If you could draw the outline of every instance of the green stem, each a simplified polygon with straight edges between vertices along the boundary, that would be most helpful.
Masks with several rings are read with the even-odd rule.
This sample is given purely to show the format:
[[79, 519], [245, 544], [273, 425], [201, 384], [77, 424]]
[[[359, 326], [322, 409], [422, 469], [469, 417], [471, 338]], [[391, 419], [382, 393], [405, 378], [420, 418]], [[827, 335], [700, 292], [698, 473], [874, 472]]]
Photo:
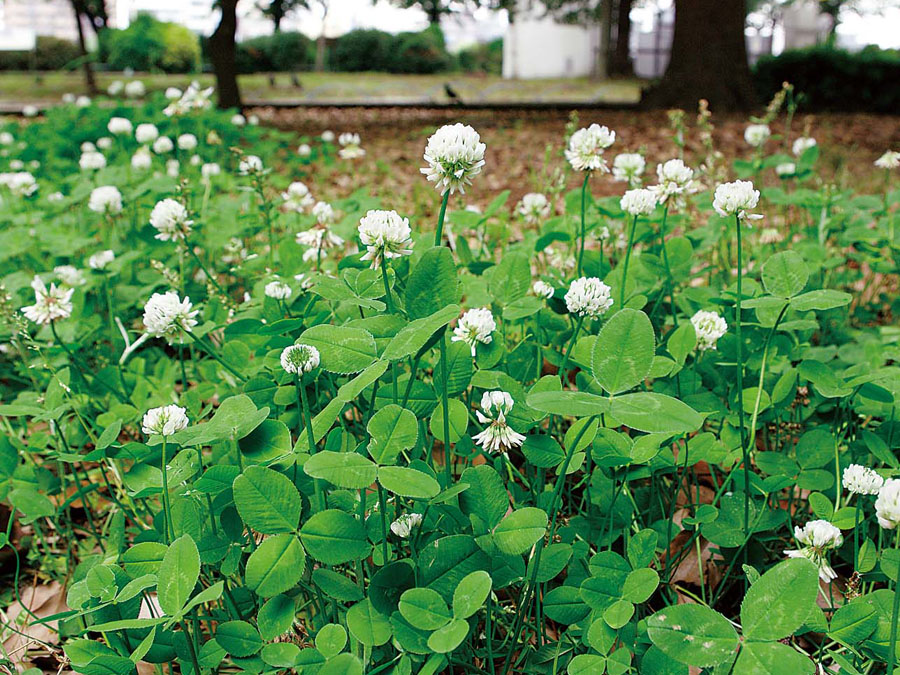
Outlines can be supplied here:
[[584, 319], [584, 316], [579, 316], [576, 323], [572, 336], [563, 356], [563, 361], [560, 368], [561, 380], [564, 386], [566, 381], [566, 372], [568, 361]]
[[387, 565], [389, 560], [388, 553], [387, 521], [386, 508], [386, 499], [383, 487], [380, 482], [377, 483], [379, 502], [379, 506], [382, 534], [382, 547], [383, 565]]
[[590, 178], [591, 172], [586, 172], [581, 191], [580, 227], [579, 254], [577, 264], [577, 277], [582, 277], [582, 272], [586, 233], [586, 199], [588, 184]]
[[191, 331], [185, 331], [194, 339], [203, 350], [206, 353], [217, 361], [221, 365], [233, 375], [243, 382], [247, 379], [239, 373], [219, 356], [211, 346], [207, 345], [203, 339], [197, 336]]
[[[297, 384], [300, 394], [303, 415], [307, 436], [310, 455], [315, 454], [316, 450], [316, 444], [312, 424], [312, 416], [310, 410], [307, 392], [301, 381], [299, 375], [297, 375]], [[324, 510], [325, 506], [319, 480], [314, 478], [314, 487], [316, 499], [320, 509]]]
[[395, 311], [388, 278], [387, 269], [387, 258], [383, 254], [381, 261], [381, 269], [385, 293], [385, 299], [387, 307], [389, 313], [393, 314]]
[[169, 499], [167, 472], [167, 437], [163, 436], [161, 455], [162, 487], [162, 496], [164, 519], [164, 537], [167, 544], [170, 544], [174, 538], [174, 531], [172, 523], [171, 510]]
[[667, 277], [667, 286], [670, 296], [670, 308], [674, 326], [678, 327], [677, 313], [675, 303], [674, 279], [672, 275], [667, 253], [665, 236], [666, 232], [666, 226], [668, 211], [668, 204], [664, 208], [662, 220], [660, 226], [660, 241], [665, 270]]
[[[900, 583], [895, 582], [890, 634], [889, 652], [888, 661], [888, 675], [893, 675], [896, 661], [896, 646], [898, 622], [898, 617], [900, 617], [900, 589], [898, 589]], [[900, 529], [897, 528], [895, 538], [895, 549], [900, 549]]]
[[450, 194], [450, 190], [449, 189], [444, 192], [440, 209], [434, 244], [436, 246], [442, 246], [442, 234], [446, 211]]
[[631, 223], [623, 267], [623, 273], [621, 281], [620, 302], [620, 308], [625, 307], [626, 287], [628, 270], [634, 239], [636, 224], [638, 216], [634, 216]]
[[443, 436], [445, 467], [445, 475], [446, 483], [445, 488], [449, 488], [452, 484], [452, 460], [450, 448], [449, 433], [449, 404], [447, 388], [447, 361], [446, 338], [446, 331], [439, 340], [440, 352], [441, 390], [443, 417]]
[[222, 296], [227, 298], [227, 295], [225, 291], [218, 282], [215, 276], [211, 274], [197, 254], [195, 252], [192, 245], [185, 238], [185, 246], [190, 255], [192, 256], [204, 273], [207, 279], [212, 283]]
[[736, 341], [736, 378], [742, 459], [744, 466], [744, 529], [745, 535], [749, 535], [750, 466], [744, 418], [743, 393], [743, 349], [741, 333], [742, 313], [742, 239], [741, 235], [742, 225], [740, 217], [736, 215], [737, 273], [737, 290], [735, 319]]

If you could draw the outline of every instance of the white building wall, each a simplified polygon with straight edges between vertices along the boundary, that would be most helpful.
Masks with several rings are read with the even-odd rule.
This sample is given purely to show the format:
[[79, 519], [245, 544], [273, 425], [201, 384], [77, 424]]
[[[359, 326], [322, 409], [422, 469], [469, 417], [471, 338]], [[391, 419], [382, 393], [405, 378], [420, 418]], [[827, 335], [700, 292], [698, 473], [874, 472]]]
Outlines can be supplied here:
[[507, 27], [503, 48], [503, 77], [524, 79], [591, 76], [595, 73], [601, 37], [599, 27], [586, 28], [582, 26], [559, 24], [548, 18], [518, 18]]

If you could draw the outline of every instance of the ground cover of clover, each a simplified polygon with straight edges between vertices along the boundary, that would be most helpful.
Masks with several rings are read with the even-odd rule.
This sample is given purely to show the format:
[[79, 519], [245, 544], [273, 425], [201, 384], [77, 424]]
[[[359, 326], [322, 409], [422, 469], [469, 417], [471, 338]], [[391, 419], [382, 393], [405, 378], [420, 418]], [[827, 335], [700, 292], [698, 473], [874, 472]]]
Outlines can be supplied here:
[[[337, 128], [313, 137], [261, 126], [255, 116], [215, 111], [207, 88], [148, 94], [129, 82], [126, 99], [74, 99], [40, 116], [0, 121], [0, 254], [2, 261], [0, 388], [0, 667], [19, 673], [317, 673], [324, 675], [473, 673], [722, 674], [885, 673], [897, 665], [900, 472], [897, 265], [900, 154], [882, 146], [859, 173], [835, 171], [840, 155], [796, 115], [796, 94], [787, 86], [761, 116], [742, 124], [743, 141], [723, 152], [707, 109], [669, 114], [656, 134], [653, 159], [600, 114], [563, 121], [526, 193], [514, 178], [493, 191], [492, 158], [511, 149], [492, 146], [464, 119], [427, 131], [413, 160], [386, 162], [355, 128]], [[414, 198], [392, 187], [417, 184]]]

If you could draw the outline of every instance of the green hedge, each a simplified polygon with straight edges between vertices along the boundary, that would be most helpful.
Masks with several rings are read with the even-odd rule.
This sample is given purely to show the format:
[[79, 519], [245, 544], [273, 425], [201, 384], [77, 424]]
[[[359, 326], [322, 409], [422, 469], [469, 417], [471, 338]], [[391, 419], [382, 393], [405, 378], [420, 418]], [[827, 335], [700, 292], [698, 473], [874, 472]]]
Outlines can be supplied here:
[[758, 91], [762, 100], [769, 100], [782, 86], [785, 81], [791, 82], [802, 95], [801, 109], [813, 111], [860, 111], [880, 113], [896, 113], [900, 108], [900, 52], [868, 47], [859, 52], [852, 52], [821, 46], [807, 49], [787, 51], [779, 55], [761, 58], [754, 68], [754, 75]]
[[200, 49], [199, 38], [187, 28], [178, 24], [161, 22], [146, 14], [139, 14], [126, 30], [108, 29], [102, 31], [101, 57], [112, 70], [122, 70], [129, 68], [139, 71], [159, 71], [171, 73], [193, 72], [200, 68]]
[[498, 75], [502, 74], [503, 42], [502, 37], [487, 43], [477, 44], [460, 51], [457, 56], [458, 68], [465, 72], [485, 73]]
[[300, 32], [280, 32], [271, 35], [263, 36], [244, 41], [237, 45], [236, 59], [238, 71], [242, 73], [296, 71], [311, 70], [315, 60], [315, 43]]
[[59, 70], [65, 67], [80, 56], [80, 51], [77, 44], [68, 40], [46, 36], [38, 36], [36, 42], [36, 49], [32, 51], [0, 51], [0, 71], [25, 70], [33, 69], [43, 71]]
[[354, 30], [338, 38], [329, 53], [329, 65], [331, 70], [343, 72], [378, 71], [396, 73], [410, 73], [425, 74], [446, 71], [452, 66], [453, 60], [447, 51], [442, 34], [437, 27], [431, 27], [419, 33], [403, 33], [395, 35], [377, 30]]

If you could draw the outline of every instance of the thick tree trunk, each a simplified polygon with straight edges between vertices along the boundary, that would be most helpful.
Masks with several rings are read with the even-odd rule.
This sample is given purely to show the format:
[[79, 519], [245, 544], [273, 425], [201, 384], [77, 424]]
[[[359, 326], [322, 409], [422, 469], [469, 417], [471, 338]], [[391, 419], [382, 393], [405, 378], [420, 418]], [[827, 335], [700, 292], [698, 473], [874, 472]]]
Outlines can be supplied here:
[[82, 13], [79, 7], [77, 0], [73, 0], [71, 4], [74, 12], [78, 38], [79, 47], [83, 61], [82, 67], [84, 73], [85, 83], [88, 93], [93, 96], [98, 91], [91, 62], [88, 56], [87, 48], [82, 21]]
[[222, 14], [219, 25], [209, 39], [209, 52], [217, 82], [218, 98], [218, 107], [223, 109], [241, 107], [241, 102], [235, 59], [236, 50], [235, 39], [237, 24], [236, 10], [237, 0], [221, 0], [220, 5]]
[[660, 83], [646, 92], [641, 105], [652, 108], [669, 107], [693, 108], [701, 98], [708, 100], [712, 111], [735, 111], [752, 109], [757, 103], [747, 57], [744, 30], [746, 15], [745, 0], [676, 0], [674, 34], [670, 60], [666, 71]]
[[619, 77], [634, 77], [633, 65], [630, 54], [630, 38], [631, 26], [630, 13], [632, 8], [633, 0], [619, 0], [617, 7], [615, 40], [613, 52], [610, 54], [609, 75]]
[[326, 58], [326, 38], [323, 27], [323, 31], [316, 40], [316, 52], [314, 68], [316, 72], [322, 72], [325, 70]]

